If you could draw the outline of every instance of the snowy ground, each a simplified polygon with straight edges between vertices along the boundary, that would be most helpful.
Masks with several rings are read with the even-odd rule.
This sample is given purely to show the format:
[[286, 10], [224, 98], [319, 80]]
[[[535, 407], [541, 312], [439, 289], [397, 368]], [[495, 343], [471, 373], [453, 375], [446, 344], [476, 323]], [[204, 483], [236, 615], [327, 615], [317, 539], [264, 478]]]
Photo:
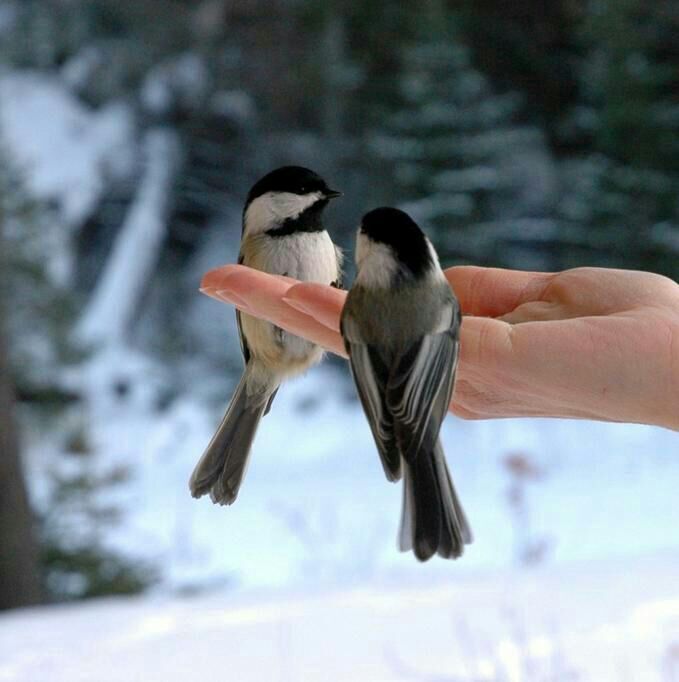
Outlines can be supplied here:
[[[115, 501], [124, 512], [122, 522], [107, 540], [131, 555], [151, 559], [161, 566], [160, 592], [187, 591], [228, 584], [232, 589], [350, 584], [394, 575], [433, 579], [448, 574], [450, 567], [439, 559], [420, 566], [411, 555], [400, 555], [395, 548], [401, 501], [401, 486], [386, 482], [364, 417], [339, 369], [324, 366], [283, 387], [270, 414], [263, 420], [240, 497], [232, 507], [216, 507], [206, 498], [196, 501], [190, 497], [186, 481], [222, 413], [222, 402], [211, 411], [190, 386], [166, 411], [156, 411], [153, 367], [140, 358], [120, 355], [97, 360], [82, 380], [91, 382], [89, 404], [92, 442], [103, 467], [123, 466], [131, 473], [128, 481], [116, 494]], [[508, 420], [470, 423], [451, 417], [444, 423], [443, 440], [452, 472], [477, 539], [454, 571], [507, 568], [515, 565], [518, 550], [538, 544], [541, 562], [551, 565], [580, 561], [633, 557], [663, 550], [679, 550], [676, 491], [679, 487], [679, 434], [651, 427], [554, 420]], [[522, 453], [544, 471], [541, 479], [524, 487], [525, 508], [520, 520], [508, 499], [510, 477], [503, 461], [508, 453]], [[131, 393], [122, 399], [105, 388], [121, 374], [131, 380]], [[34, 469], [49, 459], [54, 440], [32, 447]]]
[[414, 680], [446, 682], [547, 682], [566, 681], [619, 682], [672, 681], [679, 673], [679, 587], [676, 570], [679, 553], [671, 552], [650, 559], [586, 563], [555, 570], [487, 572], [477, 575], [455, 575], [456, 568], [449, 567], [448, 578], [430, 582], [421, 577], [404, 585], [368, 583], [362, 587], [324, 592], [229, 596], [225, 594], [171, 600], [143, 598], [93, 601], [82, 605], [23, 610], [0, 617], [0, 681], [98, 682], [221, 679], [243, 682], [279, 681], [330, 682], [335, 680], [371, 682]]

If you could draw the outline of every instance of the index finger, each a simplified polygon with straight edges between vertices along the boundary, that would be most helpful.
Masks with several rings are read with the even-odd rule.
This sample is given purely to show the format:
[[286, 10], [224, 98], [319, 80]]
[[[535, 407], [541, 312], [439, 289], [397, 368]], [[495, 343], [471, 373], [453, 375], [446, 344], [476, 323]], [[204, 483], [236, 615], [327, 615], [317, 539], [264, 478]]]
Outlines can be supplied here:
[[[296, 335], [307, 339], [341, 356], [346, 357], [342, 340], [336, 328], [330, 327], [314, 317], [317, 290], [311, 288], [311, 302], [308, 309], [298, 303], [287, 301], [286, 297], [288, 292], [302, 285], [296, 280], [288, 277], [272, 275], [241, 265], [228, 265], [206, 273], [201, 283], [202, 292], [221, 301], [234, 304], [247, 314], [253, 315], [270, 322]], [[327, 286], [330, 293], [338, 293], [342, 299], [337, 308], [337, 320], [343, 303], [343, 292]], [[320, 285], [316, 285], [322, 290], [327, 288]]]
[[280, 290], [280, 283], [287, 283], [286, 289], [297, 282], [295, 279], [281, 275], [273, 275], [239, 264], [229, 264], [212, 269], [203, 275], [200, 286], [203, 290], [211, 290], [230, 289], [247, 291], [252, 288], [261, 288], [265, 289], [272, 288]]

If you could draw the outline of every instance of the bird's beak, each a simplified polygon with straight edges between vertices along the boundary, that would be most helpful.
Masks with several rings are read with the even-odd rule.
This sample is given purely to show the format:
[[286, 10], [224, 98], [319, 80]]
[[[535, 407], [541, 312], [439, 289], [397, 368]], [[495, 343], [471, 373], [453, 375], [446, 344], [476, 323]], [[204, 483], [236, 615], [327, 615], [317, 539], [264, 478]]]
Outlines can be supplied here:
[[329, 189], [324, 192], [326, 198], [329, 199], [336, 198], [342, 196], [342, 192], [341, 192], [334, 190]]

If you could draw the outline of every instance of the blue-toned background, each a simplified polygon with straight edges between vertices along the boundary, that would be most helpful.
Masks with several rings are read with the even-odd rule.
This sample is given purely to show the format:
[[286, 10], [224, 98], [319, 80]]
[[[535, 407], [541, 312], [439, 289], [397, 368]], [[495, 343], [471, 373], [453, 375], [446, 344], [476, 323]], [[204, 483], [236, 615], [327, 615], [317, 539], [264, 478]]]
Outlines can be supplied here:
[[[437, 246], [443, 263], [551, 270], [586, 265], [646, 269], [679, 278], [679, 13], [674, 3], [625, 0], [536, 2], [456, 2], [166, 1], [0, 0], [0, 608], [127, 594], [139, 597], [0, 615], [0, 679], [148, 679], [195, 678], [232, 662], [232, 679], [354, 679], [539, 680], [674, 679], [679, 673], [679, 582], [670, 578], [678, 561], [679, 435], [659, 428], [558, 420], [446, 421], [442, 432], [447, 457], [477, 539], [460, 562], [420, 564], [395, 550], [402, 492], [384, 477], [344, 362], [335, 357], [284, 387], [259, 433], [238, 503], [226, 509], [189, 497], [187, 479], [223, 412], [242, 367], [232, 310], [197, 293], [203, 271], [237, 259], [242, 203], [250, 185], [269, 169], [289, 162], [311, 166], [345, 194], [327, 213], [329, 229], [351, 258], [354, 229], [362, 212], [383, 203], [398, 204], [416, 216]], [[66, 641], [93, 636], [85, 653], [64, 651]], [[46, 643], [39, 655], [30, 643], [36, 627]]]

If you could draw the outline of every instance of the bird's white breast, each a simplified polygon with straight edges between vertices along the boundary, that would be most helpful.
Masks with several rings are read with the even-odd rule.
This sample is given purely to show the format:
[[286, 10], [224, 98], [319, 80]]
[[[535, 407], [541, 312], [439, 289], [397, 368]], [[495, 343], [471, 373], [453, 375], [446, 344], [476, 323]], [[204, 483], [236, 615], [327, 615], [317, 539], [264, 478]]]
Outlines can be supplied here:
[[[339, 278], [339, 264], [335, 246], [326, 231], [298, 233], [277, 237], [261, 234], [244, 239], [241, 250], [244, 265], [275, 275], [283, 275], [302, 281], [330, 284]], [[242, 327], [252, 353], [272, 369], [283, 374], [295, 374], [318, 362], [322, 356], [322, 349], [316, 345], [299, 337], [280, 330], [271, 323], [243, 314]]]
[[334, 244], [325, 230], [320, 232], [300, 232], [278, 237], [273, 237], [263, 234], [244, 239], [242, 246], [243, 264], [271, 274], [283, 275], [300, 280], [329, 284], [338, 278], [338, 262]]

